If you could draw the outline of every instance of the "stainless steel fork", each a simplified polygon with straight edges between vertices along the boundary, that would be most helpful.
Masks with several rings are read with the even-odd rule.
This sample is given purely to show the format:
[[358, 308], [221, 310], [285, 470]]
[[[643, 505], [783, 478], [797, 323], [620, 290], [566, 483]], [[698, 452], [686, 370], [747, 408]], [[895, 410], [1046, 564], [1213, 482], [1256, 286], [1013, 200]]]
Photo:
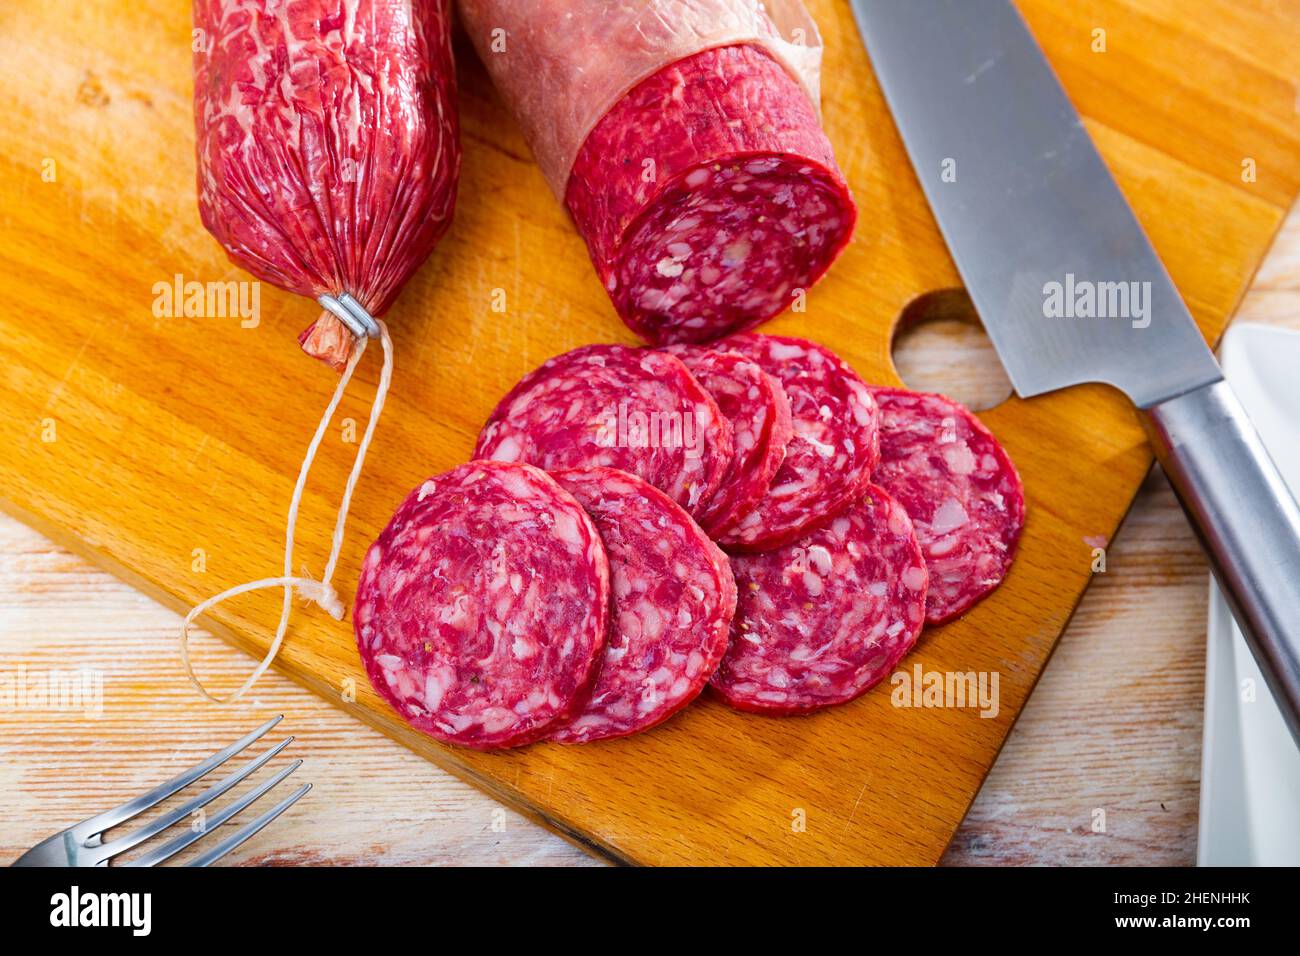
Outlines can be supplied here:
[[[210, 803], [266, 764], [292, 742], [293, 736], [286, 738], [194, 798], [125, 835], [105, 843], [101, 840], [104, 832], [121, 825], [192, 784], [254, 743], [280, 722], [281, 714], [173, 779], [116, 808], [94, 816], [44, 840], [17, 859], [12, 866], [106, 867], [110, 859], [158, 834]], [[210, 816], [199, 829], [189, 828], [172, 839], [124, 865], [129, 866], [155, 866], [204, 837], [269, 792], [302, 765], [298, 759], [253, 790]], [[190, 866], [207, 866], [247, 841], [311, 789], [306, 783], [276, 805], [186, 864]]]

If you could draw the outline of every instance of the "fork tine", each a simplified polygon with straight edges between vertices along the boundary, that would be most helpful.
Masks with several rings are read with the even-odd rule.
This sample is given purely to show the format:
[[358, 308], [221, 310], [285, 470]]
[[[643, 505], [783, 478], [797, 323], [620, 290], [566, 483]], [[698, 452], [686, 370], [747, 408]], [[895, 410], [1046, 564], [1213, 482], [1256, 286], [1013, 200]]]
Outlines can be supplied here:
[[197, 831], [190, 829], [138, 858], [127, 862], [125, 866], [140, 867], [153, 866], [164, 861], [215, 830], [226, 821], [253, 803], [295, 771], [303, 762], [299, 759], [290, 764], [275, 775], [239, 799], [221, 808], [206, 821], [203, 829]]
[[254, 759], [246, 762], [242, 767], [225, 777], [221, 781], [191, 800], [134, 831], [103, 845], [101, 849], [104, 858], [111, 858], [158, 834], [223, 794], [263, 766], [292, 742], [295, 738], [290, 736]]
[[267, 811], [213, 848], [185, 865], [192, 867], [206, 867], [245, 842], [266, 826], [308, 792], [313, 786], [309, 783], [304, 785], [276, 806]]
[[78, 838], [84, 841], [126, 821], [169, 797], [200, 778], [257, 740], [279, 723], [284, 715], [278, 715], [243, 737], [181, 774], [142, 795], [115, 808], [96, 815], [71, 828]]

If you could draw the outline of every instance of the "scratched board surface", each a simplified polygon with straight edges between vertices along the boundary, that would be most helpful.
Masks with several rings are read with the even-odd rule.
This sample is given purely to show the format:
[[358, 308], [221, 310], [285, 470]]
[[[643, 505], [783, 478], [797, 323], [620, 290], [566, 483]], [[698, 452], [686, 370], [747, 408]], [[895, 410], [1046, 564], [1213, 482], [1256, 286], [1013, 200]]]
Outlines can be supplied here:
[[[195, 208], [188, 5], [180, 0], [53, 1], [0, 8], [0, 68], [9, 112], [0, 131], [0, 259], [12, 298], [0, 318], [0, 505], [177, 609], [241, 581], [278, 573], [284, 514], [304, 447], [334, 384], [334, 374], [300, 354], [293, 336], [317, 314], [312, 303], [261, 285], [256, 320], [170, 315], [158, 290], [176, 281], [247, 281], [202, 228]], [[1081, 387], [1025, 402], [1013, 398], [982, 415], [1021, 467], [1030, 516], [1018, 560], [1004, 587], [961, 620], [927, 632], [902, 669], [999, 674], [997, 715], [982, 718], [976, 709], [893, 707], [888, 685], [849, 705], [797, 720], [742, 716], [706, 699], [648, 735], [584, 747], [541, 746], [486, 756], [443, 747], [406, 729], [367, 686], [349, 628], [312, 607], [298, 611], [277, 666], [355, 715], [598, 853], [637, 863], [928, 863], [936, 861], [979, 786], [1090, 577], [1094, 549], [1113, 534], [1151, 461], [1129, 408], [1104, 387]], [[1300, 185], [1300, 6], [1295, 2], [1025, 2], [1020, 5], [1208, 338], [1216, 339]], [[393, 390], [359, 491], [337, 580], [349, 598], [362, 554], [404, 494], [425, 477], [463, 461], [494, 402], [525, 372], [549, 356], [591, 341], [633, 341], [614, 314], [572, 229], [466, 43], [458, 44], [465, 162], [455, 225], [388, 316], [398, 350]], [[800, 315], [785, 315], [767, 327], [828, 343], [872, 382], [897, 382], [888, 347], [899, 311], [919, 294], [959, 284], [856, 37], [847, 2], [811, 2], [826, 37], [825, 121], [863, 213], [855, 241]], [[299, 527], [297, 562], [319, 575], [335, 509], [378, 372], [367, 356], [309, 483]], [[278, 614], [279, 595], [263, 592], [220, 607], [211, 620], [215, 633], [260, 657]]]

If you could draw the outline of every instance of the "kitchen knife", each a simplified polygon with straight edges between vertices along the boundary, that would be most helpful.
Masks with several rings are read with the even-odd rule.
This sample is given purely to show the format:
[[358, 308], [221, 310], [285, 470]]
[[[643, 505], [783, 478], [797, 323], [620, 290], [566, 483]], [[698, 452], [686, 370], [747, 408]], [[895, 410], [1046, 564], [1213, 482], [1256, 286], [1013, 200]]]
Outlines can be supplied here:
[[858, 27], [914, 168], [973, 302], [1018, 394], [1025, 398], [1083, 382], [1104, 382], [1124, 392], [1136, 405], [1158, 459], [1204, 543], [1236, 617], [1300, 746], [1300, 512], [1152, 247], [1109, 173], [1046, 59], [1009, 0], [851, 0]]

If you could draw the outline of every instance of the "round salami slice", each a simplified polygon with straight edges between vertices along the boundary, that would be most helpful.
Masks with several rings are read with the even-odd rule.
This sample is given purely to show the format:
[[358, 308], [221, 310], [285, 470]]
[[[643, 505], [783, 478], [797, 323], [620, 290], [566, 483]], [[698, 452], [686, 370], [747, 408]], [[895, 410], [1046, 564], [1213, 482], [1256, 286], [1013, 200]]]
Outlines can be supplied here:
[[788, 308], [796, 294], [816, 283], [847, 245], [857, 216], [854, 202], [808, 95], [785, 68], [758, 46], [738, 45], [706, 50], [670, 64], [641, 82], [611, 108], [586, 138], [574, 163], [566, 191], [566, 203], [588, 247], [594, 265], [620, 316], [633, 331], [653, 344], [709, 341], [757, 324]]
[[354, 627], [361, 657], [371, 684], [411, 726], [440, 740], [478, 749], [513, 747], [538, 740], [582, 711], [599, 668], [608, 621], [610, 590], [608, 562], [597, 530], [583, 508], [545, 473], [528, 465], [474, 461], [424, 482], [402, 504], [363, 560], [354, 612]]
[[619, 345], [599, 344], [582, 347], [552, 358], [523, 378], [498, 404], [479, 435], [475, 458], [528, 462], [546, 470], [602, 466], [620, 469], [641, 477], [695, 515], [710, 501], [723, 479], [733, 454], [730, 426], [711, 397], [677, 358], [661, 353]]
[[600, 532], [609, 558], [614, 605], [601, 670], [585, 710], [571, 723], [551, 734], [552, 741], [575, 743], [625, 736], [659, 724], [695, 698], [707, 683], [724, 653], [736, 604], [736, 589], [728, 560], [684, 510], [640, 478], [611, 468], [560, 470], [552, 476], [582, 504]]
[[679, 344], [664, 349], [682, 360], [691, 372], [717, 402], [722, 413], [732, 426], [733, 458], [718, 491], [698, 515], [699, 524], [713, 537], [723, 533], [737, 517], [751, 509], [765, 494], [784, 458], [787, 445], [793, 433], [790, 404], [781, 383], [739, 353], [714, 351], [701, 346]]
[[836, 512], [860, 493], [879, 459], [878, 436], [878, 408], [863, 380], [844, 362], [823, 346], [800, 339], [748, 333], [723, 340], [717, 347], [742, 353], [780, 381], [790, 401], [794, 433], [787, 446], [785, 457], [766, 494], [752, 509], [741, 515], [718, 539], [723, 546], [738, 551], [764, 550], [795, 540], [816, 522]]
[[872, 390], [881, 410], [881, 461], [873, 478], [900, 501], [911, 517], [931, 575], [926, 617], [931, 624], [940, 624], [962, 614], [1001, 583], [1014, 557], [1025, 518], [1024, 488], [1009, 456], [985, 426], [963, 406], [943, 396], [896, 389], [877, 388]]
[[771, 714], [803, 713], [854, 699], [881, 680], [915, 643], [924, 624], [927, 572], [911, 522], [902, 506], [876, 485], [868, 485], [858, 500], [800, 540], [769, 552], [732, 556], [739, 597], [730, 646], [710, 686], [736, 709]]

